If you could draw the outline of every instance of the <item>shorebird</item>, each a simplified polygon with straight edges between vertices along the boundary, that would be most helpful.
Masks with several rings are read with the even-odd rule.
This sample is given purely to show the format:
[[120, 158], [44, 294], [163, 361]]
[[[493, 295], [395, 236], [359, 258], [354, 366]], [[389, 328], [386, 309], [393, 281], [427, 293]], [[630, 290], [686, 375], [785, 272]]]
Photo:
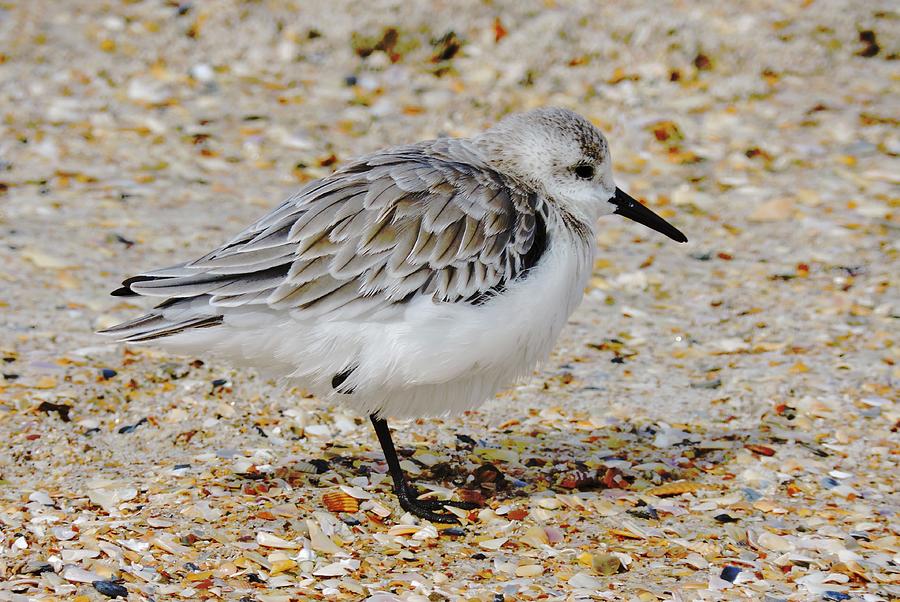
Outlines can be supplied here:
[[128, 343], [154, 342], [176, 352], [213, 355], [286, 379], [325, 399], [338, 399], [371, 418], [402, 509], [422, 518], [440, 522], [456, 522], [444, 506], [470, 507], [464, 502], [422, 500], [403, 474], [386, 418], [450, 414], [474, 407], [532, 371], [547, 356], [566, 321], [581, 300], [593, 264], [598, 217], [612, 213], [630, 218], [679, 242], [688, 240], [681, 232], [614, 184], [607, 140], [587, 119], [567, 109], [543, 108], [506, 117], [489, 130], [470, 138], [443, 138], [389, 148], [352, 160], [329, 176], [311, 182], [232, 239], [198, 259], [129, 277], [113, 295], [158, 297], [164, 300], [147, 314], [101, 332]]

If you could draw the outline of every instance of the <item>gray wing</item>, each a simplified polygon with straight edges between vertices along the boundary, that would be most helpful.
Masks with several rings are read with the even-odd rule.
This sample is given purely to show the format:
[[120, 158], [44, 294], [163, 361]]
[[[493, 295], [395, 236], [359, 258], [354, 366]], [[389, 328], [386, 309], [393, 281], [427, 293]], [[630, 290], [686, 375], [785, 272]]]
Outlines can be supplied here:
[[194, 327], [215, 325], [230, 308], [259, 305], [289, 312], [297, 320], [332, 314], [339, 319], [351, 319], [389, 305], [405, 302], [420, 294], [441, 302], [484, 302], [535, 264], [546, 244], [545, 218], [538, 194], [512, 185], [502, 175], [486, 166], [460, 139], [445, 139], [384, 151], [363, 158], [325, 178], [311, 183], [229, 242], [195, 261], [131, 277], [114, 294], [165, 297], [162, 309], [203, 306], [202, 312], [180, 312], [181, 321], [150, 314], [105, 331], [128, 340], [146, 340]]

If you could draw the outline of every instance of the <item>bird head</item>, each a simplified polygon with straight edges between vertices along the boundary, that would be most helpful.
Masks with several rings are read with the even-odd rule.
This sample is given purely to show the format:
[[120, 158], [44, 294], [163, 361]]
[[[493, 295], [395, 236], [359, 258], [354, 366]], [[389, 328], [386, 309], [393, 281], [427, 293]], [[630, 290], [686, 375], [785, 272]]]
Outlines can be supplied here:
[[550, 107], [510, 115], [474, 139], [489, 164], [500, 172], [529, 185], [552, 201], [562, 204], [589, 219], [609, 214], [618, 214], [638, 222], [679, 242], [686, 242], [687, 238], [679, 230], [616, 186], [613, 177], [608, 143], [602, 132], [581, 115], [566, 109]]

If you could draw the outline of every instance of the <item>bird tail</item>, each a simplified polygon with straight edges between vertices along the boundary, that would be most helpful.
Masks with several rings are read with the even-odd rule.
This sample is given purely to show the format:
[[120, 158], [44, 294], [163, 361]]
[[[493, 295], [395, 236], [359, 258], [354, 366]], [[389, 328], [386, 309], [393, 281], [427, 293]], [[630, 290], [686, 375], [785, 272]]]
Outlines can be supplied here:
[[[208, 310], [209, 306], [207, 302], [198, 303], [197, 299], [171, 299], [159, 305], [152, 311], [139, 317], [99, 331], [98, 334], [112, 337], [121, 342], [144, 342], [171, 336], [188, 330], [213, 327], [222, 324], [224, 319], [222, 315], [209, 315]], [[200, 310], [203, 305], [207, 308], [207, 313]]]

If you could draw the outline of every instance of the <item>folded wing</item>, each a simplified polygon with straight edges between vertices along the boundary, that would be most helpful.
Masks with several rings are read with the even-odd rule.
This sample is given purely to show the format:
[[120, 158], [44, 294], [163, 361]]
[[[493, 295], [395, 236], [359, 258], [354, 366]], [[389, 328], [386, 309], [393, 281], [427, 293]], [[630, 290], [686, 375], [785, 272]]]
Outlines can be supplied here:
[[484, 303], [537, 263], [546, 245], [545, 214], [538, 194], [514, 185], [485, 165], [463, 140], [444, 139], [385, 151], [361, 159], [323, 179], [311, 183], [232, 240], [195, 261], [128, 278], [113, 295], [161, 297], [167, 299], [154, 312], [103, 332], [127, 341], [151, 340], [193, 328], [216, 326], [235, 308], [257, 306], [288, 312], [296, 320], [328, 319], [343, 320], [361, 319], [375, 311], [423, 295], [444, 303]]

